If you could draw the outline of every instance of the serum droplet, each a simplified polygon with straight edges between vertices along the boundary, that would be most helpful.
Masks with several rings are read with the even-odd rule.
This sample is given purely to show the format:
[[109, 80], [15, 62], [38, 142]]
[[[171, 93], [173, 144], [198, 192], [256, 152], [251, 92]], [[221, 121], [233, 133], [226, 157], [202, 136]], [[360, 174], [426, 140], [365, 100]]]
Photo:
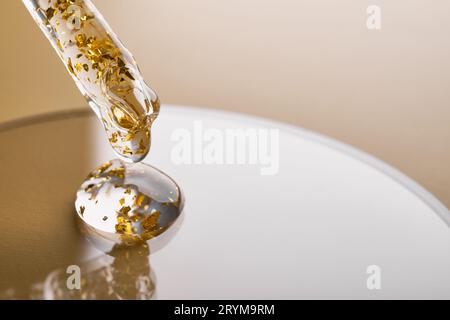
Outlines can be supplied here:
[[164, 232], [175, 222], [182, 212], [183, 206], [183, 198], [179, 187], [169, 176], [150, 166], [142, 163], [130, 164], [120, 160], [116, 159], [107, 162], [90, 173], [78, 191], [75, 206], [79, 217], [92, 229], [109, 239], [117, 242], [150, 240]]

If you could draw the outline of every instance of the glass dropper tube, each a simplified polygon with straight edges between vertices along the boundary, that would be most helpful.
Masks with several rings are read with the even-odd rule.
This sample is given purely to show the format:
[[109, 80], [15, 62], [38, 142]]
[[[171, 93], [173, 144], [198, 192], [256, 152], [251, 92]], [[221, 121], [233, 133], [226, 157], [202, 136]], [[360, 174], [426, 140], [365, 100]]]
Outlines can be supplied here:
[[102, 16], [90, 0], [23, 0], [25, 5], [67, 68], [78, 88], [87, 100], [90, 106], [102, 123], [111, 145], [120, 158], [129, 162], [139, 162], [148, 154], [151, 143], [151, 125], [158, 115], [160, 106], [159, 100], [156, 94], [145, 82], [132, 55], [123, 45]]

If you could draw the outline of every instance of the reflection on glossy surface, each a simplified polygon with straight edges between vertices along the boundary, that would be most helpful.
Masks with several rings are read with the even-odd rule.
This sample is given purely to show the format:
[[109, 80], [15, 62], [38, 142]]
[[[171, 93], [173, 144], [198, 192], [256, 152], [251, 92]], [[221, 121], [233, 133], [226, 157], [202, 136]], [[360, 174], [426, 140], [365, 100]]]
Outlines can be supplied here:
[[[125, 299], [132, 299], [147, 300], [153, 298], [156, 290], [156, 283], [155, 276], [151, 268], [149, 260], [150, 251], [149, 246], [145, 241], [131, 246], [127, 244], [115, 244], [112, 250], [106, 254], [78, 265], [72, 265], [68, 268], [77, 268], [77, 270], [64, 268], [58, 269], [49, 274], [44, 281], [33, 284], [29, 288], [27, 293], [25, 289], [20, 292], [14, 287], [8, 289], [0, 293], [0, 299], [17, 299], [21, 298], [32, 299], [62, 300]], [[74, 280], [72, 271], [80, 275], [79, 280]], [[76, 288], [71, 286], [75, 281], [79, 281], [80, 287]]]
[[34, 283], [24, 290], [12, 287], [0, 292], [0, 299], [79, 300], [147, 300], [156, 298], [156, 276], [150, 264], [150, 247], [153, 253], [163, 248], [177, 233], [183, 221], [184, 214], [180, 212], [178, 219], [161, 234], [147, 241], [130, 241], [126, 237], [122, 243], [113, 242], [110, 237], [86, 224], [83, 220], [79, 219], [78, 224], [83, 235], [95, 249], [106, 253], [76, 265], [80, 272], [80, 289], [70, 288], [68, 284], [71, 280], [72, 271], [67, 268], [60, 268], [49, 273], [43, 281]]
[[51, 300], [68, 299], [80, 299], [84, 300], [101, 299], [134, 299], [145, 300], [150, 299], [154, 296], [156, 288], [155, 277], [151, 269], [149, 258], [150, 251], [147, 243], [143, 242], [132, 246], [125, 244], [116, 244], [109, 253], [80, 265], [81, 277], [80, 290], [68, 288], [67, 282], [70, 275], [63, 269], [57, 270], [51, 273], [45, 281], [42, 290], [42, 298]]
[[[64, 268], [57, 269], [49, 273], [43, 281], [37, 282], [20, 291], [16, 288], [12, 287], [0, 292], [0, 299], [13, 299], [82, 300], [147, 300], [156, 298], [156, 276], [150, 265], [150, 247], [157, 251], [163, 247], [175, 236], [179, 229], [184, 217], [180, 212], [178, 219], [161, 234], [147, 241], [125, 238], [119, 243], [112, 241], [110, 237], [105, 237], [105, 233], [100, 233], [80, 219], [78, 224], [82, 233], [95, 248], [105, 253], [87, 261]], [[74, 267], [79, 268], [80, 280], [80, 289], [74, 288], [68, 285], [74, 281], [73, 270], [68, 268]]]

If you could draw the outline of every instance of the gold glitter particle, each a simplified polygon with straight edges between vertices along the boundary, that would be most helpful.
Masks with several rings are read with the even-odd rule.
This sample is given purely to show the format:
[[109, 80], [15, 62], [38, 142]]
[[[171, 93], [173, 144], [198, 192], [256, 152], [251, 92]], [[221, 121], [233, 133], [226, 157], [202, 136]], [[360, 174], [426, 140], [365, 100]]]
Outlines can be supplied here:
[[127, 146], [125, 146], [122, 151], [123, 154], [128, 155], [126, 154], [132, 155], [133, 153], [129, 147]]
[[59, 39], [57, 41], [57, 46], [59, 49], [59, 50], [63, 51], [63, 48]]
[[114, 144], [115, 143], [117, 143], [117, 138], [118, 134], [116, 132], [112, 133], [112, 134], [109, 140], [110, 140], [110, 142]]
[[117, 59], [118, 66], [121, 68], [125, 67], [125, 63], [119, 56]]
[[122, 217], [118, 217], [117, 219], [117, 223], [115, 226], [116, 232], [120, 234], [128, 234], [128, 235], [132, 234], [132, 228], [131, 223], [129, 220]]
[[144, 194], [139, 194], [138, 198], [137, 196], [134, 202], [134, 205], [139, 207], [142, 206], [142, 205], [147, 198]]
[[156, 235], [152, 232], [150, 231], [146, 231], [142, 233], [141, 238], [146, 241], [149, 240], [153, 239]]
[[129, 71], [125, 71], [125, 75], [129, 78], [134, 81], [135, 79], [131, 74]]
[[78, 47], [82, 47], [85, 46], [86, 42], [86, 35], [81, 33], [77, 35], [76, 34], [75, 40]]
[[139, 148], [136, 152], [136, 154], [141, 154], [145, 153], [147, 149], [147, 145], [145, 143], [143, 139], [142, 138], [139, 142]]
[[88, 193], [92, 191], [92, 190], [95, 186], [95, 184], [90, 184], [85, 188], [85, 192], [89, 192]]
[[156, 230], [159, 226], [158, 225], [158, 221], [160, 216], [160, 212], [159, 211], [155, 211], [155, 212], [141, 221], [141, 225], [144, 230], [148, 231], [152, 231]]
[[50, 7], [45, 11], [45, 12], [47, 19], [50, 20], [55, 16], [56, 12], [56, 10], [54, 8]]
[[96, 18], [95, 17], [94, 15], [85, 15], [80, 18], [81, 20], [82, 21], [86, 21], [92, 19]]
[[120, 168], [115, 168], [110, 170], [108, 173], [109, 176], [115, 177], [120, 179], [124, 179], [125, 175], [125, 169], [122, 167], [118, 167]]
[[69, 58], [68, 61], [67, 66], [71, 74], [72, 73], [75, 77], [76, 75], [75, 71], [73, 67], [71, 58]]
[[119, 210], [120, 215], [121, 214], [126, 215], [131, 211], [131, 207], [127, 206], [123, 207]]
[[101, 173], [105, 172], [108, 169], [112, 166], [112, 162], [108, 161], [109, 162], [105, 162], [102, 166], [99, 167], [98, 172]]
[[115, 120], [120, 126], [126, 129], [131, 129], [136, 125], [136, 121], [132, 118], [130, 114], [129, 114], [124, 110], [123, 109], [116, 106], [112, 106], [112, 112]]
[[120, 205], [122, 205], [123, 206], [125, 202], [125, 199], [123, 198], [122, 197], [119, 201]]
[[84, 69], [83, 68], [82, 64], [78, 62], [75, 66], [75, 69], [79, 72], [80, 72]]
[[123, 141], [127, 142], [132, 140], [134, 138], [135, 134], [132, 132], [128, 133], [123, 139]]

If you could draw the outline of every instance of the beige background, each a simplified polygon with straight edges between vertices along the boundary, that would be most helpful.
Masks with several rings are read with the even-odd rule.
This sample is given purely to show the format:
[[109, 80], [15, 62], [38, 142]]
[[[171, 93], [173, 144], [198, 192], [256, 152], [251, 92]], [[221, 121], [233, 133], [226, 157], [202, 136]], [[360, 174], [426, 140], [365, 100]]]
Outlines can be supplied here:
[[[382, 159], [398, 168], [426, 187], [450, 207], [450, 150], [449, 146], [450, 136], [450, 3], [446, 0], [400, 0], [390, 1], [340, 0], [226, 0], [95, 0], [97, 5], [128, 48], [134, 53], [147, 80], [160, 95], [164, 103], [195, 105], [254, 114], [287, 122], [328, 135], [353, 145]], [[51, 111], [75, 108], [86, 104], [59, 60], [19, 0], [2, 0], [0, 68], [2, 76], [0, 80], [1, 96], [0, 121]], [[382, 8], [382, 30], [370, 32], [366, 27], [366, 7], [375, 3]]]

